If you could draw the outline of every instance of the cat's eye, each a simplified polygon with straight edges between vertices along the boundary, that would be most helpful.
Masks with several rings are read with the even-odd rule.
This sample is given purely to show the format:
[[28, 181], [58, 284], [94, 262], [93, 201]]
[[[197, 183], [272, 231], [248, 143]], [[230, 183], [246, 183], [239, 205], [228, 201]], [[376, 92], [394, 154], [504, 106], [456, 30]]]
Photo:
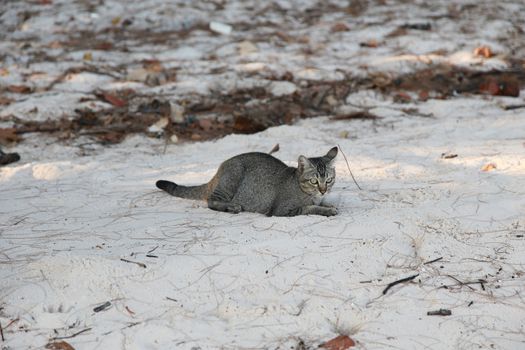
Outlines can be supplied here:
[[331, 178], [327, 178], [326, 181], [326, 183], [331, 183], [333, 180], [333, 178], [329, 177]]
[[316, 178], [312, 178], [308, 181], [312, 184], [317, 184], [317, 182], [318, 182]]

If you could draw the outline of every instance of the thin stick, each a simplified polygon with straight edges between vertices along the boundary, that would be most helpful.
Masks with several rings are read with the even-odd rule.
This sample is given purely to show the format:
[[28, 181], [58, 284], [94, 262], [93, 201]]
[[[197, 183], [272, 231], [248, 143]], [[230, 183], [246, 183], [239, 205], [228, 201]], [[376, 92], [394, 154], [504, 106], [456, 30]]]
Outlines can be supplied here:
[[57, 340], [68, 339], [75, 337], [81, 334], [91, 330], [93, 328], [87, 328], [85, 329], [73, 334], [74, 335], [58, 337], [53, 338], [53, 340]]
[[111, 306], [111, 302], [107, 301], [107, 302], [94, 308], [93, 310], [95, 313], [100, 312], [104, 310], [105, 310]]
[[418, 274], [417, 274], [410, 276], [390, 283], [389, 283], [385, 289], [383, 290], [382, 294], [385, 295], [389, 289], [396, 285], [401, 283], [410, 281], [414, 279], [420, 275]]
[[433, 263], [439, 261], [443, 259], [443, 257], [439, 257], [439, 258], [434, 259], [430, 261], [424, 263], [424, 265], [432, 264]]
[[276, 144], [269, 153], [270, 155], [279, 151], [280, 149], [280, 148], [279, 144]]
[[0, 331], [1, 339], [4, 343], [5, 341], [4, 335], [3, 333], [3, 329], [0, 321]]
[[[458, 282], [460, 286], [465, 286], [472, 290], [476, 290], [470, 286], [469, 285], [469, 284], [476, 283], [476, 284], [481, 282], [463, 282], [458, 279], [455, 277], [451, 275], [444, 275], [446, 276], [453, 279]], [[446, 285], [442, 287], [448, 287]]]
[[363, 190], [362, 189], [359, 185], [355, 179], [355, 178], [349, 166], [349, 164], [347, 158], [340, 145], [337, 145], [342, 154], [344, 158], [348, 169], [353, 180], [353, 181], [356, 185], [359, 190]]
[[124, 262], [131, 263], [135, 264], [143, 268], [144, 268], [148, 267], [143, 263], [132, 261], [122, 258], [120, 260]]
[[20, 318], [17, 318], [8, 323], [6, 327], [5, 326], [6, 330], [8, 328], [14, 323], [20, 320], [18, 319]]
[[440, 309], [438, 310], [432, 311], [428, 311], [427, 314], [429, 316], [450, 316], [452, 313], [452, 311], [448, 309]]
[[154, 252], [159, 246], [158, 245], [156, 246], [147, 252], [147, 254]]
[[509, 105], [503, 106], [503, 109], [506, 110], [513, 110], [523, 108], [525, 108], [525, 104], [519, 104], [517, 105]]

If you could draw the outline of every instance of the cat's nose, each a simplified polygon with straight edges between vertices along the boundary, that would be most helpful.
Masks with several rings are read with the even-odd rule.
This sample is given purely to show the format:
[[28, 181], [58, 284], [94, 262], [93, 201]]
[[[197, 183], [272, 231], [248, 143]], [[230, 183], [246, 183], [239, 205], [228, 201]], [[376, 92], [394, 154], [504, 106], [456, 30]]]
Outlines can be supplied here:
[[319, 190], [321, 194], [325, 194], [327, 190], [327, 188], [324, 188], [320, 187]]

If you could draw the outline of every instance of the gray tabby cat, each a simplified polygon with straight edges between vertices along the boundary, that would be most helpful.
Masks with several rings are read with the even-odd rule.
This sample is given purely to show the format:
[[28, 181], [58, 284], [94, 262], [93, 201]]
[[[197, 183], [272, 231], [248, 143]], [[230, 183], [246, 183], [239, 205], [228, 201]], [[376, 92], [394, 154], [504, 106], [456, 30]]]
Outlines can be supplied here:
[[189, 199], [199, 199], [206, 200], [210, 209], [233, 213], [244, 211], [261, 213], [270, 216], [320, 215], [329, 216], [338, 214], [336, 208], [321, 204], [322, 196], [330, 190], [335, 180], [335, 170], [332, 164], [338, 152], [337, 147], [333, 147], [325, 156], [313, 158], [307, 158], [301, 155], [298, 159], [298, 168], [288, 166], [276, 158], [266, 153], [246, 153], [235, 156], [223, 162], [214, 177], [206, 184], [198, 186], [181, 186], [169, 181], [161, 180], [157, 181], [156, 186], [174, 196]]

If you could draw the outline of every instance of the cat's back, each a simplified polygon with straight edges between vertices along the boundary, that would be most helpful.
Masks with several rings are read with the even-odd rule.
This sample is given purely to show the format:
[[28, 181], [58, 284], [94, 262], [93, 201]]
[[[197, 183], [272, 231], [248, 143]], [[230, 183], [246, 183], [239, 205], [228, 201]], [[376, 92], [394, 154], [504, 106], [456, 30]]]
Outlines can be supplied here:
[[241, 164], [246, 170], [251, 171], [255, 170], [270, 171], [274, 171], [283, 170], [288, 168], [288, 166], [280, 160], [266, 153], [256, 152], [250, 152], [246, 153], [240, 154], [231, 158], [224, 162], [225, 166], [229, 163], [236, 164]]

